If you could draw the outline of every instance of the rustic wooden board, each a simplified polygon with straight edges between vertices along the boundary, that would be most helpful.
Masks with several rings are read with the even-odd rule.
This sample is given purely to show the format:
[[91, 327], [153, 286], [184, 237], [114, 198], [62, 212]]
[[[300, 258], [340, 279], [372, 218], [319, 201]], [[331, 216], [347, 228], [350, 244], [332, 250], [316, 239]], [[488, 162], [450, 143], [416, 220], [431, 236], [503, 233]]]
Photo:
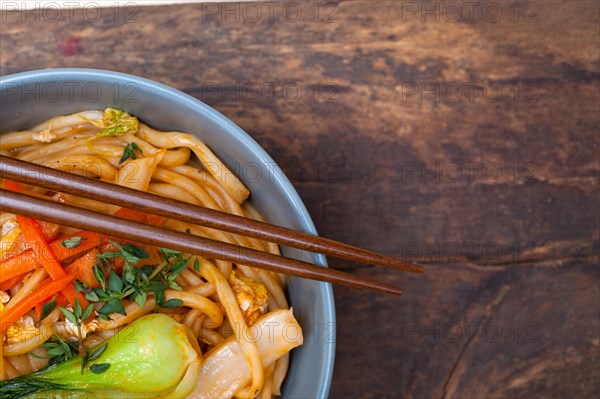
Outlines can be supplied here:
[[[100, 10], [100, 15], [77, 12], [59, 15], [2, 12], [0, 34], [0, 75], [47, 67], [92, 67], [133, 73], [168, 84], [209, 103], [247, 131], [273, 156], [291, 178], [323, 235], [428, 264], [428, 272], [420, 277], [332, 260], [334, 267], [399, 284], [406, 289], [405, 297], [398, 299], [336, 287], [337, 357], [331, 396], [371, 398], [596, 397], [600, 394], [599, 189], [599, 14], [597, 1], [550, 2], [435, 2], [353, 1], [340, 3], [274, 2], [270, 11], [265, 5], [198, 5]], [[454, 23], [457, 10], [463, 15]]]

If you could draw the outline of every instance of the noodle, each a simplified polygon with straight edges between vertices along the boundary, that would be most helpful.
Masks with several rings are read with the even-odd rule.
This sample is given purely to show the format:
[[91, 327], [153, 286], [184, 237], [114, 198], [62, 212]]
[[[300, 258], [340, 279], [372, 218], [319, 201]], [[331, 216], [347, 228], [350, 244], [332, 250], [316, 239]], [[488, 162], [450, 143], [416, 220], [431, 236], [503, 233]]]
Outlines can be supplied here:
[[[11, 379], [40, 369], [48, 363], [45, 343], [61, 338], [88, 348], [101, 343], [144, 315], [154, 312], [166, 313], [188, 327], [201, 344], [203, 352], [218, 348], [233, 334], [250, 372], [250, 380], [237, 382], [227, 391], [239, 398], [267, 398], [281, 394], [281, 386], [289, 365], [289, 355], [284, 351], [277, 360], [264, 367], [258, 348], [250, 328], [258, 314], [289, 308], [284, 291], [285, 277], [279, 274], [229, 262], [186, 255], [172, 255], [141, 245], [148, 258], [138, 259], [140, 268], [151, 267], [152, 273], [146, 279], [160, 278], [169, 286], [158, 292], [148, 292], [142, 304], [130, 298], [122, 300], [122, 312], [114, 311], [101, 318], [103, 302], [94, 302], [93, 320], [82, 322], [86, 332], [72, 330], [63, 313], [56, 307], [44, 320], [39, 320], [41, 306], [30, 310], [3, 332], [3, 343], [0, 347], [0, 380]], [[248, 201], [249, 191], [201, 141], [193, 135], [177, 132], [160, 132], [136, 121], [136, 129], [107, 135], [106, 111], [84, 111], [71, 115], [55, 117], [26, 131], [3, 134], [0, 140], [1, 154], [171, 198], [197, 205], [259, 220], [264, 220]], [[165, 218], [153, 220], [166, 228], [277, 254], [280, 249], [276, 244]], [[122, 211], [121, 217], [132, 217], [147, 223], [147, 216], [134, 210], [122, 210], [116, 206], [67, 194], [58, 194], [22, 184], [22, 190], [31, 195], [48, 198], [108, 214]], [[11, 299], [0, 308], [0, 316], [6, 310], [14, 308], [51, 280], [45, 268], [38, 268], [4, 289]], [[106, 267], [105, 276], [114, 272], [124, 277], [125, 260], [111, 257], [98, 260], [95, 267]], [[116, 244], [106, 238], [99, 247], [94, 248], [99, 257], [115, 252], [116, 245], [138, 245], [124, 241]], [[1, 212], [0, 225], [15, 223], [15, 215]], [[77, 235], [77, 231], [67, 226], [59, 226], [59, 235]], [[53, 299], [72, 309], [65, 296], [59, 293]], [[169, 280], [165, 279], [179, 264], [187, 265]], [[87, 280], [82, 289], [90, 289], [87, 284], [99, 284], [94, 280]], [[26, 323], [26, 319], [37, 321], [34, 325]], [[63, 265], [67, 270], [71, 259]], [[201, 168], [194, 166], [200, 160]], [[19, 256], [17, 252], [6, 256]]]

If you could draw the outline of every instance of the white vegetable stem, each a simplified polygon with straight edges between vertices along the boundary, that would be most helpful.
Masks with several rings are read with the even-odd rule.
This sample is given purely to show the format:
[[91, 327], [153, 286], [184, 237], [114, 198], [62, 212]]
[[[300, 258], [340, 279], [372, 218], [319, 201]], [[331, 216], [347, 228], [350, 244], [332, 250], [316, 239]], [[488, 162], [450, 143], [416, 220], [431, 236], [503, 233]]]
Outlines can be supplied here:
[[[231, 337], [221, 345], [206, 354], [201, 367], [198, 384], [194, 392], [187, 397], [191, 398], [231, 398], [239, 391], [250, 383], [250, 371], [235, 337]], [[303, 341], [302, 329], [294, 317], [291, 310], [277, 310], [264, 315], [251, 328], [252, 336], [245, 339], [256, 340], [259, 352], [263, 363], [263, 367], [267, 367], [295, 347], [302, 345]]]

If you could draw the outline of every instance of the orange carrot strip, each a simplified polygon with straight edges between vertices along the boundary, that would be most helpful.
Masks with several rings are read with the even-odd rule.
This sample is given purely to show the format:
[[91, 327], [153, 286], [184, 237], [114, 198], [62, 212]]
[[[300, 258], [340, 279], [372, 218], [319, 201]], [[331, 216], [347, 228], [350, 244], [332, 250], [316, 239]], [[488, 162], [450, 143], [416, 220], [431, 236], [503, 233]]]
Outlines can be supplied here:
[[70, 284], [61, 291], [63, 295], [67, 298], [68, 302], [74, 307], [76, 302], [77, 299], [84, 310], [89, 304], [89, 303], [82, 294], [76, 291], [74, 285]]
[[[60, 238], [49, 245], [58, 260], [63, 261], [88, 251], [93, 248], [98, 247], [103, 240], [102, 235], [96, 233], [84, 231], [80, 231], [71, 235]], [[22, 277], [28, 272], [39, 268], [43, 266], [36, 260], [36, 257], [32, 250], [28, 250], [0, 262], [0, 284], [4, 285], [7, 281], [18, 276]], [[82, 237], [82, 242], [78, 247], [70, 249], [66, 248], [62, 245], [63, 241], [74, 237]], [[18, 280], [8, 287], [9, 288], [17, 284], [21, 280]]]
[[64, 276], [42, 287], [20, 301], [12, 307], [0, 313], [0, 332], [4, 333], [10, 324], [14, 323], [16, 321], [39, 303], [64, 289], [74, 278], [75, 274], [65, 274]]
[[0, 289], [6, 291], [18, 284], [25, 277], [27, 273], [23, 273], [25, 274], [18, 275], [7, 280], [1, 283], [0, 284]]
[[98, 249], [94, 249], [81, 257], [65, 268], [65, 271], [70, 274], [71, 273], [76, 273], [76, 279], [82, 281], [88, 286], [92, 288], [96, 288], [101, 285], [95, 277], [94, 273], [93, 268], [96, 264], [99, 251]]
[[28, 217], [17, 215], [17, 221], [30, 247], [33, 251], [37, 260], [44, 268], [52, 279], [55, 280], [59, 279], [65, 276], [65, 273], [61, 265], [54, 252], [44, 238], [35, 220]]
[[3, 183], [4, 188], [11, 191], [18, 192], [22, 192], [22, 189], [20, 183], [12, 180], [6, 179], [5, 179]]

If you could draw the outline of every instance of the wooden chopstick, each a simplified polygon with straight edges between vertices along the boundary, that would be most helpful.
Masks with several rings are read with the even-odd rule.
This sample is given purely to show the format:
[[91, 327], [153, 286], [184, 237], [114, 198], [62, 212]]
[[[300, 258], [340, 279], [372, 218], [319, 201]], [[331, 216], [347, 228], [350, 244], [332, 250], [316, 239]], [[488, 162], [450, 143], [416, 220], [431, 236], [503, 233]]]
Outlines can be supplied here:
[[80, 176], [28, 162], [0, 155], [0, 177], [16, 180], [27, 184], [39, 186], [55, 191], [64, 192], [82, 197], [106, 202], [195, 224], [264, 240], [288, 246], [363, 263], [370, 263], [420, 273], [424, 270], [421, 266], [395, 258], [386, 256], [328, 239], [230, 214], [109, 183]]
[[295, 276], [372, 290], [401, 296], [402, 290], [395, 286], [363, 278], [346, 273], [297, 260], [286, 258], [272, 254], [174, 231], [103, 214], [69, 205], [6, 190], [0, 188], [0, 209], [4, 211], [103, 234], [154, 246], [165, 247], [191, 254], [214, 258]]

